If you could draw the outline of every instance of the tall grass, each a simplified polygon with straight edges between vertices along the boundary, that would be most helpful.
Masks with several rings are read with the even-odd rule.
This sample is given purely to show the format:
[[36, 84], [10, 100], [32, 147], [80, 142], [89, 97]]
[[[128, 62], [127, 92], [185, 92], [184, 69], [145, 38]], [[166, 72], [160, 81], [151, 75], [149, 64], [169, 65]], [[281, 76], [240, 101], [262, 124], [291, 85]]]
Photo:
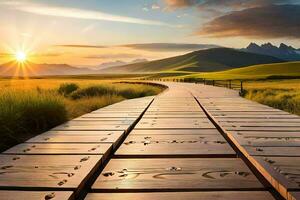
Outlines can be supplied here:
[[62, 95], [66, 96], [77, 90], [79, 88], [78, 84], [74, 83], [64, 83], [60, 85], [58, 89], [58, 93]]
[[33, 136], [43, 132], [68, 120], [108, 105], [127, 99], [158, 94], [163, 90], [163, 88], [147, 85], [115, 83], [92, 84], [88, 85], [80, 85], [73, 83], [63, 83], [54, 90], [52, 86], [50, 89], [44, 89], [42, 85], [35, 88], [17, 89], [11, 88], [0, 91], [0, 152], [11, 146], [24, 141]]
[[67, 112], [62, 98], [59, 97], [50, 93], [40, 93], [36, 91], [16, 91], [11, 90], [9, 91], [1, 91], [0, 96], [0, 149], [3, 149], [17, 143], [22, 141], [36, 134], [40, 133], [49, 129], [67, 120]]
[[88, 86], [84, 88], [77, 90], [69, 95], [72, 97], [70, 98], [75, 99], [79, 99], [89, 97], [100, 97], [104, 95], [113, 96], [120, 96], [126, 99], [137, 98], [139, 97], [150, 96], [157, 94], [162, 91], [162, 88], [147, 85], [137, 84], [131, 84], [117, 83], [115, 84], [101, 84]]
[[68, 118], [71, 119], [93, 111], [111, 104], [119, 102], [123, 100], [124, 100], [124, 98], [120, 96], [114, 95], [104, 95], [106, 96], [96, 97], [91, 97], [74, 100], [65, 98], [64, 100], [68, 114]]
[[285, 89], [275, 88], [262, 88], [258, 89], [247, 89], [245, 95], [245, 97], [251, 100], [253, 100], [266, 105], [286, 111], [291, 113], [300, 115], [300, 91], [299, 89], [295, 89], [289, 88], [291, 89], [283, 88]]

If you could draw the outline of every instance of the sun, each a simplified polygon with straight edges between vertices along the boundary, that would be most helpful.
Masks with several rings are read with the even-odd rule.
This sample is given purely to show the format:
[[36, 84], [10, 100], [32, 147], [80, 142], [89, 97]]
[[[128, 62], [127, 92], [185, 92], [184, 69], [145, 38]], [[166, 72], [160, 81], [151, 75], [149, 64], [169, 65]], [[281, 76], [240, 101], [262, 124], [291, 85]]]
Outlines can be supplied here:
[[23, 51], [19, 51], [15, 54], [15, 58], [18, 62], [22, 62], [21, 63], [26, 61], [27, 60], [27, 56], [25, 52]]

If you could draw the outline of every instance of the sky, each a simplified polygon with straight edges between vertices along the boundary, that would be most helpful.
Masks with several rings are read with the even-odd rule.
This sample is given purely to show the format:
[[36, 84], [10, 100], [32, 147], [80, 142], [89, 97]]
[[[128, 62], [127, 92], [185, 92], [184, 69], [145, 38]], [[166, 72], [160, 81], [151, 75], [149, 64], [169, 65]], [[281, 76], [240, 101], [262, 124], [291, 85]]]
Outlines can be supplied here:
[[5, 63], [12, 59], [14, 54], [19, 51], [26, 51], [31, 62], [42, 63], [65, 63], [76, 66], [97, 66], [103, 63], [118, 61], [131, 62], [137, 59], [153, 60], [181, 54], [206, 47], [198, 44], [210, 44], [228, 47], [239, 48], [246, 47], [251, 41], [260, 44], [268, 42], [278, 45], [282, 42], [300, 49], [300, 0], [83, 0], [0, 0], [0, 63]]

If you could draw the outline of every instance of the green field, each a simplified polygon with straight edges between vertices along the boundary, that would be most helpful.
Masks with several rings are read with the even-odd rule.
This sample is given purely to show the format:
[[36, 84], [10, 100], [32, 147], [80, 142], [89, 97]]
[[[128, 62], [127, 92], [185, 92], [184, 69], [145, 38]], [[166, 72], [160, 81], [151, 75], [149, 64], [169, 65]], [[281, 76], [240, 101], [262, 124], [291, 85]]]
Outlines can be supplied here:
[[300, 77], [300, 62], [288, 62], [286, 63], [271, 64], [261, 65], [257, 65], [246, 67], [235, 69], [218, 72], [206, 73], [196, 73], [190, 76], [194, 77], [210, 79], [224, 80], [225, 79], [243, 79], [241, 80], [250, 79], [263, 79], [274, 78], [295, 77]]
[[276, 108], [295, 114], [300, 115], [300, 79], [296, 79], [292, 80], [273, 80], [255, 81], [251, 81], [244, 83], [246, 92], [244, 97], [251, 100]]
[[21, 80], [11, 79], [0, 79], [0, 152], [33, 136], [41, 133], [68, 120], [108, 105], [127, 99], [156, 95], [165, 89], [164, 87], [151, 85], [128, 83], [121, 83], [104, 80], [93, 80], [75, 79], [74, 77], [71, 79], [25, 79]]

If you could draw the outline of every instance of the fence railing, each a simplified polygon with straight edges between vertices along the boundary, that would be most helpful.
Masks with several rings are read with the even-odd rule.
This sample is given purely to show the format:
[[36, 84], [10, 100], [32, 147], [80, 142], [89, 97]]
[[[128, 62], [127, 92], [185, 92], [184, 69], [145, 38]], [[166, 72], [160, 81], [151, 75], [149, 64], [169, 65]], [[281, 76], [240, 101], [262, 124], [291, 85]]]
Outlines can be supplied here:
[[241, 80], [215, 80], [211, 79], [195, 78], [164, 78], [162, 79], [152, 79], [152, 80], [160, 81], [164, 81], [183, 82], [187, 82], [199, 84], [210, 85], [219, 87], [223, 87], [239, 91], [240, 95], [244, 94], [245, 90], [244, 92], [243, 81]]

